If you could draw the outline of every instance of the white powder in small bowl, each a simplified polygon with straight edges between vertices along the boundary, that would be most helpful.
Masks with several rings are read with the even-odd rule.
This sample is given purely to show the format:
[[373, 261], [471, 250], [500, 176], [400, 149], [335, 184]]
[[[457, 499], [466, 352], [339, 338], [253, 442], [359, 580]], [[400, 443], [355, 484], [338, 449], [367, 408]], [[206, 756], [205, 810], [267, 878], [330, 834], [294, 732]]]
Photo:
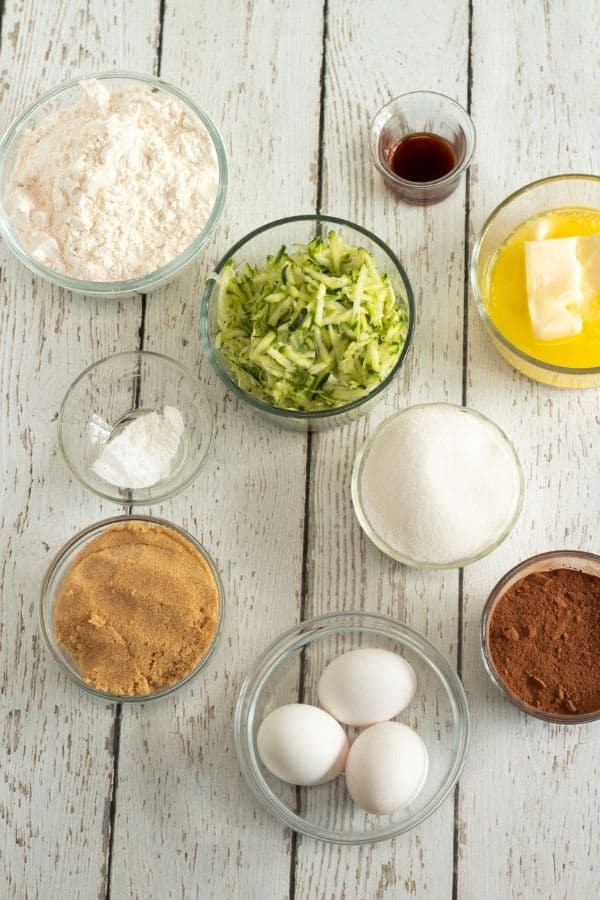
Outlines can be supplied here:
[[185, 428], [183, 417], [177, 408], [166, 405], [162, 414], [155, 411], [141, 415], [126, 425], [121, 432], [107, 441], [91, 468], [94, 473], [109, 483], [118, 487], [131, 490], [151, 487], [171, 475], [171, 464], [176, 457]]
[[367, 444], [358, 460], [358, 485], [352, 488], [359, 521], [396, 555], [417, 564], [448, 566], [468, 560], [491, 548], [509, 528], [516, 516], [521, 496], [520, 466], [512, 448], [503, 434], [492, 422], [466, 409], [449, 404], [432, 404], [408, 408], [386, 421]]
[[50, 113], [23, 135], [5, 194], [6, 211], [21, 241], [32, 257], [52, 270], [82, 280], [109, 282], [145, 276], [170, 262], [192, 243], [207, 223], [217, 195], [219, 171], [212, 139], [201, 121], [174, 96], [139, 85], [110, 91], [98, 80], [81, 81], [79, 102]]

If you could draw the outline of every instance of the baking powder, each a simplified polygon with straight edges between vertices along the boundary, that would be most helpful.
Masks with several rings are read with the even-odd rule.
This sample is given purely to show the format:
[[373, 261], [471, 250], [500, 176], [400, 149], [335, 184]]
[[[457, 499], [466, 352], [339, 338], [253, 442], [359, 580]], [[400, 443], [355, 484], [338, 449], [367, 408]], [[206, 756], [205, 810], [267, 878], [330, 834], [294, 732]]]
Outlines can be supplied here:
[[143, 414], [124, 427], [121, 432], [105, 444], [99, 456], [91, 467], [93, 472], [106, 481], [120, 488], [131, 489], [147, 488], [166, 478], [171, 473], [171, 465], [177, 454], [181, 437], [185, 427], [183, 417], [177, 408], [166, 405], [162, 414], [155, 412]]

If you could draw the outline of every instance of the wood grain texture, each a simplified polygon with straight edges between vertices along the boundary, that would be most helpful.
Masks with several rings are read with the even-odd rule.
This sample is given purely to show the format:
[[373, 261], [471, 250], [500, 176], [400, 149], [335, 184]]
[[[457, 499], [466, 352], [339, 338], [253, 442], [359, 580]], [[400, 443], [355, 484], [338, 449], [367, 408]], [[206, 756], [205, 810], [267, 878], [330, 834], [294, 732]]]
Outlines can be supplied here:
[[[454, 821], [451, 800], [413, 834], [375, 847], [341, 848], [292, 837], [255, 802], [242, 780], [233, 748], [232, 711], [244, 673], [263, 646], [300, 617], [307, 440], [257, 419], [225, 392], [199, 346], [198, 311], [204, 277], [227, 247], [253, 227], [281, 215], [314, 210], [318, 199], [322, 0], [195, 3], [191, 0], [5, 0], [0, 45], [0, 129], [38, 95], [66, 78], [117, 67], [156, 73], [190, 91], [221, 126], [231, 163], [230, 194], [222, 221], [195, 268], [145, 301], [144, 346], [177, 357], [205, 381], [217, 423], [215, 448], [198, 480], [179, 497], [152, 511], [188, 527], [215, 557], [224, 582], [227, 608], [222, 644], [200, 678], [169, 700], [123, 710], [112, 850], [110, 898], [200, 897], [204, 900], [283, 900], [289, 896], [311, 900], [416, 897], [423, 900], [498, 900], [590, 900], [600, 895], [597, 726], [561, 729], [526, 719], [493, 691], [480, 661], [478, 628], [482, 604], [497, 578], [518, 560], [538, 551], [568, 546], [593, 549], [600, 522], [600, 391], [562, 392], [531, 383], [511, 370], [493, 349], [473, 308], [468, 311], [467, 403], [489, 415], [512, 435], [523, 461], [528, 487], [522, 519], [502, 548], [464, 573], [462, 661], [472, 714], [472, 741], [458, 802], [456, 879], [452, 880]], [[465, 223], [471, 240], [487, 215], [507, 193], [534, 178], [560, 171], [597, 171], [596, 123], [600, 102], [598, 30], [587, 0], [401, 3], [328, 0], [321, 181], [322, 209], [370, 227], [399, 254], [416, 292], [417, 316], [413, 348], [395, 384], [377, 408], [354, 424], [310, 439], [305, 615], [357, 607], [389, 613], [423, 631], [455, 664], [458, 660], [459, 575], [408, 570], [384, 557], [364, 538], [353, 515], [349, 487], [353, 458], [365, 438], [386, 415], [412, 402], [462, 399]], [[70, 296], [35, 279], [0, 248], [0, 473], [0, 726], [4, 748], [0, 768], [0, 898], [105, 898], [108, 889], [109, 807], [113, 784], [113, 709], [90, 699], [62, 677], [43, 649], [37, 627], [38, 587], [52, 555], [75, 530], [116, 511], [71, 481], [56, 446], [56, 415], [65, 390], [82, 368], [109, 353], [138, 347], [142, 305], [138, 298], [108, 303]], [[479, 137], [465, 216], [465, 184], [441, 206], [419, 209], [402, 205], [384, 187], [368, 160], [367, 135], [370, 118], [384, 101], [405, 91], [429, 88], [468, 102], [469, 5], [472, 9], [472, 109]]]
[[[558, 728], [526, 718], [495, 692], [485, 676], [478, 648], [479, 617], [486, 597], [498, 577], [519, 560], [538, 552], [566, 547], [596, 550], [600, 518], [599, 450], [600, 394], [597, 390], [562, 391], [535, 384], [513, 371], [494, 351], [472, 306], [469, 315], [468, 403], [494, 418], [514, 439], [525, 469], [526, 495], [522, 516], [512, 536], [494, 555], [465, 571], [464, 676], [471, 706], [473, 729], [469, 763], [461, 783], [458, 895], [465, 898], [489, 897], [566, 900], [599, 896], [598, 832], [600, 824], [598, 725]], [[473, 24], [473, 116], [478, 129], [479, 147], [471, 190], [472, 235], [501, 198], [534, 178], [566, 171], [598, 171], [598, 145], [594, 126], [600, 106], [600, 57], [597, 26], [589, 20], [591, 6], [584, 2], [490, 4], [475, 0]]]
[[[458, 573], [419, 572], [402, 567], [380, 553], [363, 535], [353, 513], [349, 489], [353, 459], [365, 438], [383, 418], [400, 408], [420, 401], [461, 399], [464, 229], [464, 185], [443, 205], [416, 209], [401, 203], [387, 189], [369, 161], [368, 127], [377, 109], [390, 98], [412, 89], [431, 88], [467, 102], [468, 3], [403, 4], [394, 14], [388, 2], [350, 3], [335, 0], [329, 3], [325, 95], [323, 211], [355, 221], [374, 231], [400, 256], [414, 288], [417, 310], [414, 344], [403, 370], [383, 400], [368, 416], [345, 428], [313, 436], [310, 485], [307, 616], [340, 609], [364, 609], [388, 614], [421, 630], [455, 662], [457, 643]], [[453, 846], [453, 807], [451, 800], [419, 829], [392, 842], [363, 848], [325, 847], [300, 838], [296, 871], [297, 896], [304, 898], [370, 897], [451, 897]], [[454, 49], [442, 68], [439, 63], [440, 53], [448, 45]]]
[[285, 214], [314, 209], [316, 198], [316, 170], [321, 50], [321, 2], [275, 4], [262, 0], [242, 9], [238, 4], [204, 3], [201, 22], [195, 4], [166, 4], [161, 75], [188, 90], [209, 111], [222, 130], [231, 164], [231, 191], [223, 221], [193, 270], [176, 284], [148, 297], [144, 346], [179, 358], [204, 380], [217, 421], [215, 448], [206, 468], [189, 490], [160, 509], [160, 513], [183, 524], [199, 537], [216, 560], [223, 579], [227, 606], [221, 647], [195, 683], [171, 701], [150, 707], [123, 710], [112, 886], [114, 897], [150, 897], [160, 883], [160, 897], [249, 898], [278, 900], [288, 894], [290, 869], [290, 834], [259, 807], [242, 780], [233, 745], [233, 707], [244, 676], [255, 657], [277, 634], [299, 620], [306, 438], [260, 421], [224, 391], [199, 345], [199, 301], [204, 279], [226, 248], [256, 225]]
[[[57, 451], [56, 416], [66, 389], [83, 367], [115, 350], [136, 345], [140, 316], [140, 299], [104, 303], [55, 290], [30, 274], [1, 247], [0, 338], [1, 408], [0, 463], [1, 480], [0, 577], [2, 588], [0, 631], [0, 724], [3, 746], [0, 782], [0, 895], [4, 898], [89, 898], [104, 895], [107, 863], [108, 809], [112, 775], [113, 708], [88, 698], [62, 676], [45, 651], [38, 632], [37, 608], [41, 579], [53, 555], [68, 537], [85, 525], [115, 512], [70, 480], [66, 466]], [[154, 62], [158, 4], [148, 3], [130, 10], [128, 2], [86, 3], [8, 2], [4, 4], [0, 58], [0, 112], [2, 129], [36, 96], [68, 78], [115, 66], [151, 70]]]

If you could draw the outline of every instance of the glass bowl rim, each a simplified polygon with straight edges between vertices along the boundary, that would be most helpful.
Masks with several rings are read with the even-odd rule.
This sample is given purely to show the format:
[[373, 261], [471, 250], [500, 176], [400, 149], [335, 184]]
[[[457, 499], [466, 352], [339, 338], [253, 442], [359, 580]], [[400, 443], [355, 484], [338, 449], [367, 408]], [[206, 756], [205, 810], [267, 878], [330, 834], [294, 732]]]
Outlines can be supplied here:
[[24, 130], [30, 118], [36, 111], [50, 100], [77, 87], [82, 81], [91, 80], [103, 81], [113, 79], [126, 80], [155, 88], [178, 99], [202, 124], [210, 136], [217, 160], [219, 180], [216, 196], [208, 219], [204, 227], [189, 245], [173, 259], [161, 267], [142, 276], [116, 281], [93, 281], [76, 278], [56, 271], [35, 260], [22, 244], [12, 225], [4, 207], [4, 198], [0, 194], [0, 233], [19, 260], [38, 276], [69, 290], [98, 296], [132, 292], [143, 293], [155, 285], [172, 277], [194, 259], [213, 231], [224, 207], [229, 179], [227, 156], [221, 135], [210, 116], [183, 90], [158, 77], [130, 71], [116, 70], [81, 76], [59, 84], [36, 99], [9, 124], [0, 139], [0, 177], [4, 171], [7, 155], [15, 140]]
[[318, 421], [346, 414], [358, 408], [378, 395], [392, 382], [404, 362], [412, 342], [416, 314], [413, 289], [405, 269], [396, 255], [383, 240], [364, 227], [344, 218], [318, 213], [309, 213], [285, 217], [266, 223], [252, 230], [234, 244], [218, 262], [210, 275], [218, 275], [229, 260], [254, 238], [263, 233], [280, 226], [298, 222], [323, 222], [341, 225], [362, 234], [378, 246], [387, 256], [400, 275], [406, 294], [406, 304], [408, 315], [408, 327], [405, 341], [397, 361], [388, 376], [368, 394], [347, 404], [322, 410], [306, 411], [277, 407], [263, 402], [244, 391], [234, 382], [226, 368], [220, 364], [214, 352], [208, 328], [208, 311], [213, 293], [216, 289], [216, 283], [213, 277], [208, 277], [201, 300], [201, 331], [204, 344], [208, 352], [211, 364], [227, 388], [258, 411], [286, 419], [306, 421]]
[[[474, 563], [495, 551], [512, 532], [521, 514], [525, 492], [525, 481], [522, 463], [510, 438], [496, 422], [477, 410], [467, 406], [446, 401], [433, 401], [408, 406], [396, 411], [382, 421], [366, 439], [357, 453], [353, 466], [351, 480], [351, 489], [354, 511], [361, 527], [369, 539], [381, 552], [403, 564], [416, 569], [429, 569], [444, 570], [457, 569]], [[494, 428], [509, 450], [515, 462], [519, 481], [519, 494], [513, 515], [500, 535], [474, 555], [448, 563], [438, 563], [427, 561], [416, 560], [395, 550], [376, 534], [363, 511], [359, 486], [364, 461], [376, 438], [392, 421], [413, 410], [440, 406], [453, 408], [476, 417]]]
[[[253, 662], [240, 688], [234, 712], [234, 741], [239, 764], [245, 781], [255, 797], [268, 812], [292, 830], [316, 839], [335, 844], [360, 845], [377, 843], [407, 832], [420, 824], [438, 809], [454, 788], [464, 765], [469, 742], [470, 720], [467, 698], [459, 675], [445, 656], [420, 632], [408, 625], [383, 614], [356, 610], [323, 614], [297, 624], [287, 629], [272, 641]], [[273, 794], [261, 773], [253, 743], [249, 736], [249, 727], [254, 715], [253, 707], [268, 678], [286, 656], [323, 637], [354, 632], [377, 634], [409, 646], [433, 671], [443, 686], [454, 714], [455, 745], [452, 762], [441, 788], [425, 807], [402, 823], [378, 832], [361, 832], [359, 836], [310, 824]]]
[[[392, 183], [404, 188], [416, 188], [427, 189], [445, 184], [458, 179], [472, 162], [477, 142], [476, 130], [471, 116], [467, 109], [451, 97], [441, 92], [425, 90], [417, 90], [404, 93], [392, 98], [380, 107], [373, 118], [369, 127], [369, 149], [372, 162], [382, 176]], [[467, 146], [465, 154], [460, 163], [444, 176], [425, 182], [415, 182], [397, 175], [392, 169], [384, 164], [375, 148], [377, 131], [385, 114], [392, 105], [407, 98], [416, 96], [441, 98], [449, 103], [458, 113], [462, 125], [466, 124], [465, 135]]]
[[535, 563], [567, 558], [575, 560], [589, 560], [600, 565], [600, 555], [588, 551], [576, 550], [545, 551], [532, 556], [516, 564], [497, 581], [489, 594], [482, 611], [480, 623], [480, 650], [485, 670], [494, 686], [520, 710], [527, 715], [548, 723], [568, 726], [585, 724], [600, 720], [600, 709], [589, 713], [561, 715], [541, 711], [529, 705], [511, 693], [498, 672], [489, 649], [487, 635], [488, 624], [495, 605], [509, 581]]
[[479, 288], [477, 272], [480, 248], [487, 231], [498, 214], [513, 201], [525, 194], [530, 190], [546, 184], [550, 184], [560, 181], [591, 181], [600, 183], [600, 176], [589, 173], [564, 173], [545, 177], [528, 183], [514, 191], [501, 201], [488, 216], [478, 233], [471, 252], [469, 271], [471, 293], [477, 310], [487, 329], [495, 340], [525, 363], [552, 373], [564, 375], [593, 375], [600, 374], [600, 366], [590, 367], [571, 367], [561, 366], [540, 360], [528, 354], [519, 348], [504, 336], [494, 323], [486, 308]]
[[[62, 457], [71, 473], [84, 487], [103, 499], [122, 505], [133, 506], [147, 506], [163, 502], [185, 490], [199, 475], [206, 463], [214, 442], [215, 430], [215, 419], [204, 384], [179, 361], [161, 353], [145, 350], [129, 350], [111, 354], [96, 361], [82, 370], [69, 387], [61, 404], [58, 415], [58, 442]], [[168, 363], [179, 370], [182, 374], [195, 383], [196, 389], [203, 397], [209, 414], [208, 427], [208, 438], [205, 452], [198, 460], [190, 474], [180, 484], [174, 485], [161, 493], [152, 494], [152, 496], [141, 498], [130, 497], [126, 498], [101, 490], [86, 480], [73, 466], [64, 445], [63, 436], [63, 427], [65, 407], [74, 390], [84, 378], [97, 368], [110, 361], [128, 356], [135, 357], [153, 358]], [[144, 490], [153, 490], [152, 486]]]
[[[38, 605], [38, 616], [39, 628], [46, 648], [50, 655], [58, 665], [62, 673], [81, 689], [96, 698], [114, 703], [147, 703], [166, 697], [193, 680], [210, 659], [221, 639], [223, 628], [225, 601], [223, 586], [219, 573], [213, 558], [199, 541], [183, 527], [161, 517], [139, 514], [127, 514], [107, 518], [94, 523], [77, 532], [60, 548], [49, 563], [43, 578]], [[192, 544], [200, 553], [207, 563], [215, 581], [219, 602], [219, 618], [213, 639], [207, 651], [192, 670], [177, 682], [148, 694], [134, 695], [119, 695], [103, 691], [88, 685], [76, 672], [75, 663], [72, 670], [66, 666], [63, 660], [54, 648], [54, 639], [50, 637], [44, 606], [48, 595], [49, 585], [59, 566], [95, 536], [107, 530], [110, 526], [124, 522], [144, 522], [160, 525], [177, 533]], [[53, 611], [55, 597], [51, 601]]]

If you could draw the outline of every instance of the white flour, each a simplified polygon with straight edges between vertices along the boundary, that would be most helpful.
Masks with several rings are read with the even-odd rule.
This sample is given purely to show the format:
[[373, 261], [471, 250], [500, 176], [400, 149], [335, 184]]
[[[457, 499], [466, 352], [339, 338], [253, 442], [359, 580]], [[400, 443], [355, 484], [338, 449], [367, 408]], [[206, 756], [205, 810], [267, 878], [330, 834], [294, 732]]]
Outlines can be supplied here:
[[6, 210], [24, 246], [40, 262], [54, 270], [76, 278], [97, 281], [114, 281], [148, 274], [172, 260], [190, 244], [206, 224], [215, 201], [218, 184], [218, 168], [212, 140], [204, 127], [176, 99], [144, 87], [131, 87], [109, 92], [99, 81], [81, 81], [81, 100], [75, 105], [50, 114], [34, 129], [24, 134], [5, 196]]
[[177, 408], [166, 405], [162, 415], [156, 412], [141, 415], [129, 424], [114, 438], [107, 442], [91, 468], [99, 476], [106, 481], [121, 488], [134, 489], [150, 487], [170, 475], [171, 464], [177, 453], [181, 437], [185, 428], [183, 417]]

